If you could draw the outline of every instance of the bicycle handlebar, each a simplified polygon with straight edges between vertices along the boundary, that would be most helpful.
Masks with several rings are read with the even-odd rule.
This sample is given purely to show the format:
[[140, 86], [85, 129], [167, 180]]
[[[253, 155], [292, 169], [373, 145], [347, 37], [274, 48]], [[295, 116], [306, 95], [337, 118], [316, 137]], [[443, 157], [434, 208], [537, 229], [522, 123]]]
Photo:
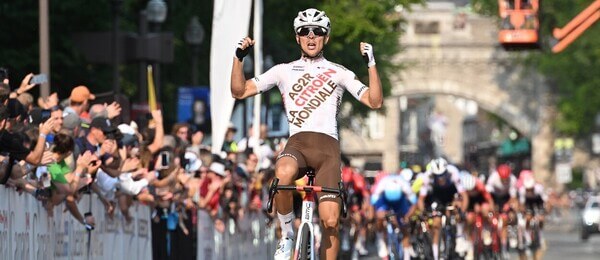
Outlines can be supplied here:
[[267, 203], [267, 212], [272, 213], [274, 195], [280, 190], [298, 191], [311, 192], [322, 192], [336, 194], [340, 197], [342, 201], [342, 205], [341, 209], [343, 218], [347, 216], [346, 198], [347, 196], [342, 182], [338, 182], [338, 189], [324, 187], [318, 186], [312, 186], [282, 185], [278, 185], [279, 180], [278, 178], [274, 178], [270, 186], [269, 191], [269, 199]]

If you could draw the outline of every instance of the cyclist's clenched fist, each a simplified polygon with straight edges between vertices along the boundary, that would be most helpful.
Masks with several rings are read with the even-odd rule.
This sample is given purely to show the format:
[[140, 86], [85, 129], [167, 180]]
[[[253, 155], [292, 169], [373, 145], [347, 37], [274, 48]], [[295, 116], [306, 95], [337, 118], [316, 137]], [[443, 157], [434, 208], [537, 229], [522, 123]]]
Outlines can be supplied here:
[[236, 50], [235, 55], [238, 60], [242, 61], [244, 57], [248, 54], [250, 50], [255, 43], [256, 42], [249, 37], [244, 37], [238, 42]]
[[371, 44], [364, 42], [360, 42], [360, 52], [363, 57], [364, 61], [366, 62], [368, 67], [370, 67], [376, 64], [375, 61], [373, 49], [373, 47]]

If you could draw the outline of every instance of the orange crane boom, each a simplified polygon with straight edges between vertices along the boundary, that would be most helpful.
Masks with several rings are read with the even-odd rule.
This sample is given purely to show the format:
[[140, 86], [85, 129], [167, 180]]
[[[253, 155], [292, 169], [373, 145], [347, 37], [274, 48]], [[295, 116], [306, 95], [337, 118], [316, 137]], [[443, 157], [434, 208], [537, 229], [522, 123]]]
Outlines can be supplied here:
[[565, 26], [562, 28], [554, 28], [553, 35], [557, 42], [552, 48], [552, 52], [557, 53], [562, 51], [576, 39], [586, 30], [596, 22], [600, 19], [600, 0], [596, 0], [580, 13]]

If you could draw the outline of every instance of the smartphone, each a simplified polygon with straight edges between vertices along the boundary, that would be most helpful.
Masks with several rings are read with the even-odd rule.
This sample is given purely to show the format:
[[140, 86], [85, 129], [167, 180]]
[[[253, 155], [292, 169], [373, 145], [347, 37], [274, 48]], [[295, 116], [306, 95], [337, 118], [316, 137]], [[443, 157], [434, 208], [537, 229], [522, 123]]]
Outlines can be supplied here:
[[168, 168], [169, 164], [169, 153], [167, 152], [161, 152], [160, 155], [161, 164], [159, 165], [164, 168]]
[[46, 83], [48, 79], [46, 74], [37, 74], [32, 77], [29, 83], [32, 84], [41, 84]]
[[47, 172], [43, 172], [41, 177], [42, 179], [44, 189], [45, 188], [47, 188], [51, 186], [51, 179], [48, 173]]
[[41, 111], [41, 122], [43, 123], [47, 121], [51, 116], [51, 110], [45, 109]]

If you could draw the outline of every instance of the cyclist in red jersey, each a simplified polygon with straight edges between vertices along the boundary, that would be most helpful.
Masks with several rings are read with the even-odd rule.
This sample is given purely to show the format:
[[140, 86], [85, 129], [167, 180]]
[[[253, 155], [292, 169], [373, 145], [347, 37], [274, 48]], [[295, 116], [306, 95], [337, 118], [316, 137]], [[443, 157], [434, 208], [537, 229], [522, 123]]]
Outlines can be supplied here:
[[369, 199], [369, 194], [364, 177], [360, 173], [350, 166], [350, 162], [344, 157], [342, 157], [343, 166], [342, 169], [342, 180], [348, 194], [347, 200], [347, 204], [350, 214], [350, 224], [355, 231], [354, 242], [355, 240], [354, 248], [357, 254], [362, 256], [368, 254], [365, 244], [366, 240], [367, 226], [364, 222], [365, 217], [364, 213], [361, 209], [365, 203], [364, 202]]

